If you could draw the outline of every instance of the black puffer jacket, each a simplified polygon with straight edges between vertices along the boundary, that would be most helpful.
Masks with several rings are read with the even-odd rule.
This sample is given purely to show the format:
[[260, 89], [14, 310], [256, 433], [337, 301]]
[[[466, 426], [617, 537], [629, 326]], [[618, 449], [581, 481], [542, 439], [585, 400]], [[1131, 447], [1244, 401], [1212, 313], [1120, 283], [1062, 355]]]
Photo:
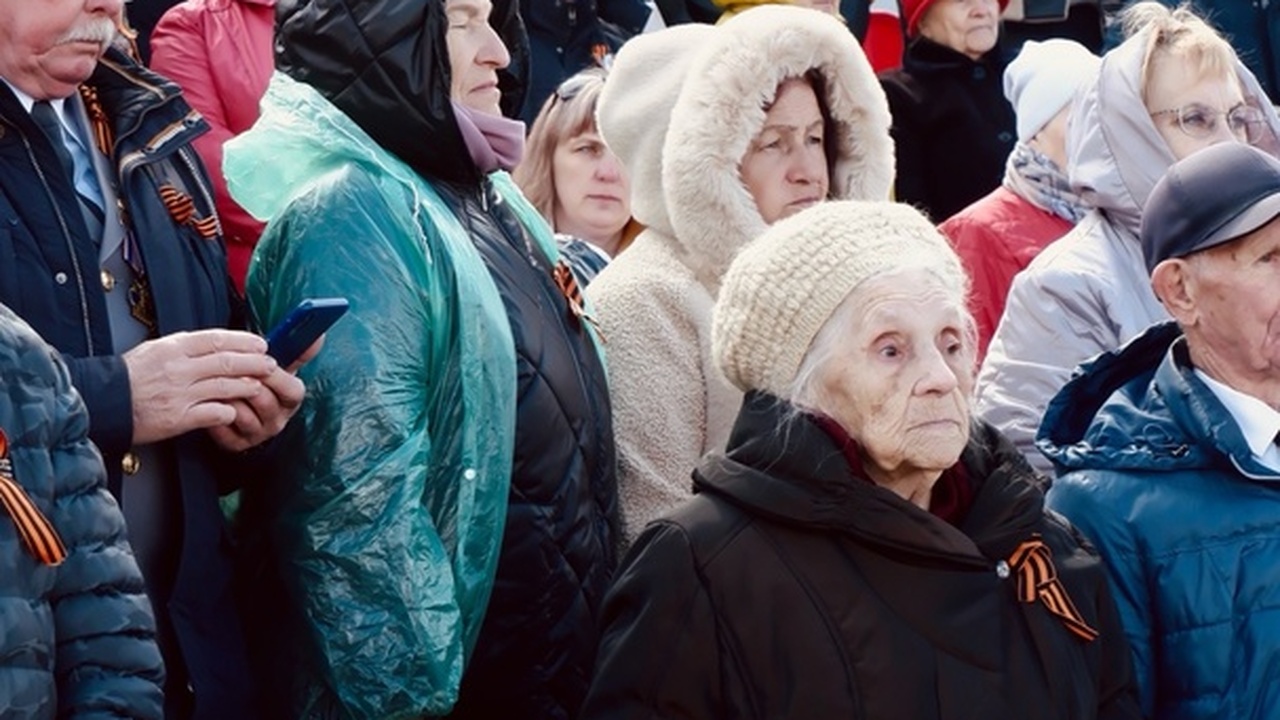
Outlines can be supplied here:
[[897, 166], [896, 199], [921, 208], [938, 224], [999, 186], [1003, 179], [1006, 160], [1016, 141], [1014, 112], [1003, 92], [1004, 63], [998, 46], [976, 61], [946, 46], [918, 37], [908, 45], [901, 68], [880, 75], [893, 118], [891, 133], [895, 142]]
[[[1017, 451], [986, 426], [976, 427], [961, 462], [976, 491], [973, 505], [958, 528], [851, 474], [847, 460], [833, 440], [807, 416], [789, 417], [789, 406], [767, 395], [748, 394], [725, 456], [710, 456], [694, 475], [698, 495], [664, 521], [652, 524], [631, 549], [606, 602], [599, 666], [583, 718], [835, 718], [1076, 720], [1138, 717], [1125, 641], [1099, 560], [1061, 518], [1046, 513], [1036, 479]], [[1038, 536], [1048, 548], [1062, 584], [1086, 623], [1101, 634], [1089, 642], [1076, 637], [1041, 601], [1021, 602], [1015, 591], [1024, 566], [1006, 561], [1021, 544]]]
[[[569, 718], [574, 716], [588, 688], [594, 656], [597, 613], [615, 564], [616, 464], [605, 370], [593, 342], [572, 317], [567, 301], [552, 279], [552, 264], [467, 153], [449, 102], [450, 77], [442, 2], [409, 3], [380, 0], [314, 0], [281, 9], [278, 67], [314, 88], [435, 187], [464, 226], [488, 268], [507, 312], [515, 345], [517, 381], [516, 431], [508, 513], [495, 584], [477, 644], [467, 667], [454, 717]], [[518, 57], [526, 46], [513, 2], [496, 2], [490, 21]], [[504, 102], [519, 103], [519, 93], [504, 93]]]

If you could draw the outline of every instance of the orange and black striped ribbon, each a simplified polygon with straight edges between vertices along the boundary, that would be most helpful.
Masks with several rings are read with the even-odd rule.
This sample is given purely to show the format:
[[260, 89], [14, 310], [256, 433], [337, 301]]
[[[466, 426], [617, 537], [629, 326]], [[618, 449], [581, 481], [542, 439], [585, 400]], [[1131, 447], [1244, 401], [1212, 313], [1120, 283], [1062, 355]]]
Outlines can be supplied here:
[[14, 521], [19, 535], [26, 547], [37, 560], [46, 565], [55, 566], [62, 563], [67, 554], [64, 544], [52, 525], [33, 503], [24, 490], [11, 478], [0, 474], [0, 501]]
[[1008, 562], [1017, 574], [1017, 593], [1020, 601], [1030, 604], [1039, 599], [1049, 611], [1060, 619], [1072, 633], [1088, 643], [1100, 634], [1087, 624], [1071, 600], [1059, 579], [1052, 561], [1051, 551], [1038, 536], [1033, 536], [1016, 547]]
[[211, 214], [203, 218], [197, 218], [195, 203], [192, 197], [170, 184], [164, 184], [159, 189], [160, 198], [173, 219], [179, 225], [188, 224], [192, 226], [203, 239], [210, 240], [215, 238], [222, 232], [216, 214]]
[[595, 320], [587, 313], [581, 289], [571, 268], [565, 261], [561, 260], [556, 263], [552, 273], [554, 281], [568, 302], [573, 317], [580, 322], [584, 321], [590, 323], [597, 333], [603, 339], [600, 329]]
[[88, 85], [80, 85], [79, 90], [88, 115], [95, 143], [102, 154], [108, 158], [112, 158], [114, 150], [114, 138], [109, 121], [98, 97], [96, 88]]

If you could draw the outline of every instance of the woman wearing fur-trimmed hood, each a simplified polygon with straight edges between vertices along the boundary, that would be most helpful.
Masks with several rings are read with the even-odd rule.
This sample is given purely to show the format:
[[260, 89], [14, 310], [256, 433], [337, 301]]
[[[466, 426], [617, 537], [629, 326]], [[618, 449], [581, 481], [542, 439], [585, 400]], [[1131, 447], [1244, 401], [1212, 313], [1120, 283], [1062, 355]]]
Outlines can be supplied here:
[[[600, 99], [598, 114], [602, 136], [632, 174], [632, 215], [647, 228], [588, 288], [608, 345], [624, 536], [634, 538], [647, 522], [675, 506], [690, 494], [690, 472], [704, 453], [723, 447], [742, 398], [710, 360], [711, 313], [721, 278], [736, 253], [775, 221], [823, 198], [886, 199], [893, 179], [893, 150], [887, 101], [857, 42], [837, 19], [812, 10], [785, 6], [764, 6], [747, 11], [718, 26], [680, 26], [633, 39], [620, 51]], [[811, 108], [816, 98], [821, 130], [783, 118], [792, 108]], [[815, 134], [823, 155], [815, 173], [803, 160], [814, 150]], [[757, 166], [775, 167], [772, 181], [759, 177]]]

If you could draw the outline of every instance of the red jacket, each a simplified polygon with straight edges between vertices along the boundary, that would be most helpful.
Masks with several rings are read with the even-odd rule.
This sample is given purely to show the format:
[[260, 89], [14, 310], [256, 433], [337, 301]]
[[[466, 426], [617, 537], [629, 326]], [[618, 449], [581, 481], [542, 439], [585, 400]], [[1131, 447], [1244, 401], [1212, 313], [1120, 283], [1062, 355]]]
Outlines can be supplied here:
[[250, 128], [258, 118], [260, 101], [274, 69], [273, 36], [275, 0], [186, 0], [166, 12], [151, 36], [152, 69], [178, 83], [189, 103], [203, 115], [213, 129], [193, 143], [213, 181], [216, 203], [226, 239], [229, 271], [238, 289], [243, 293], [245, 276], [252, 251], [264, 227], [231, 199], [222, 171], [222, 146], [226, 141]]
[[972, 280], [970, 309], [976, 321], [978, 332], [978, 362], [982, 360], [1004, 310], [1006, 298], [1015, 275], [1027, 267], [1046, 246], [1072, 229], [1073, 223], [1040, 208], [1001, 186], [942, 223], [938, 228], [951, 242]]

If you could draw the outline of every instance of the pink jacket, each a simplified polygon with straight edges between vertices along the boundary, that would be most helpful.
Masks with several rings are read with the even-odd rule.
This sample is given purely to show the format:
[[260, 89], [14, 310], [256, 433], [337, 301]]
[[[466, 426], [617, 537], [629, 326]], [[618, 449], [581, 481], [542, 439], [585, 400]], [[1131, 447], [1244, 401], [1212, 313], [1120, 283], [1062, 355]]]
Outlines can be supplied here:
[[213, 180], [215, 199], [224, 230], [230, 272], [238, 289], [243, 292], [245, 275], [255, 245], [264, 227], [231, 199], [222, 171], [222, 144], [250, 128], [259, 116], [259, 104], [274, 69], [273, 50], [274, 0], [186, 0], [166, 11], [151, 36], [152, 69], [178, 83], [189, 103], [206, 117], [213, 130], [197, 139], [194, 144]]
[[1046, 246], [1072, 229], [1073, 223], [1039, 208], [1002, 186], [950, 218], [938, 227], [950, 241], [973, 281], [969, 306], [978, 328], [979, 363], [983, 357], [1004, 311], [1007, 296], [1015, 275], [1027, 267]]

